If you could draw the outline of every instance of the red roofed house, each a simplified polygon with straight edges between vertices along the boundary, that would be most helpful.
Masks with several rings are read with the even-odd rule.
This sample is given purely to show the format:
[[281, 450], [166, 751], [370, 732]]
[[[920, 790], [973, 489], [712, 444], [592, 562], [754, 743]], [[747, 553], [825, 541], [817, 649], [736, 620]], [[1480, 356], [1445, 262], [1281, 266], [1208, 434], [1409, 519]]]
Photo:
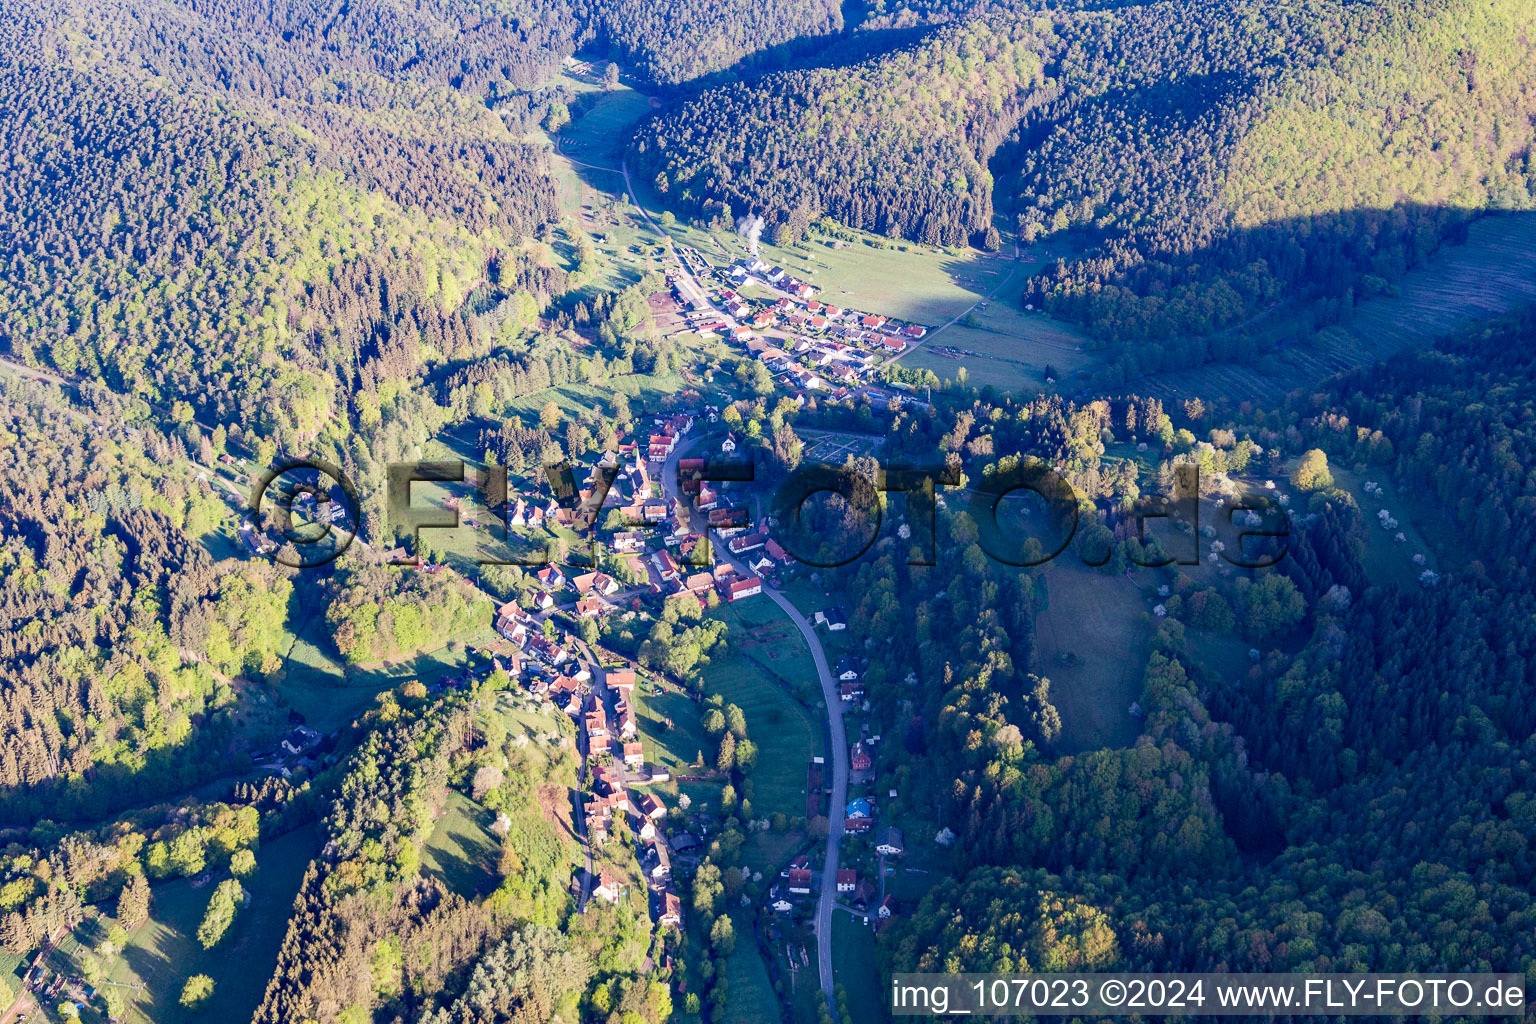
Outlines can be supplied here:
[[609, 670], [604, 677], [608, 686], [618, 689], [625, 696], [636, 685], [636, 674], [633, 669]]
[[726, 587], [728, 601], [732, 602], [761, 594], [761, 578], [754, 577], [746, 577], [729, 582]]
[[857, 874], [855, 870], [851, 869], [839, 869], [836, 874], [836, 887], [838, 892], [852, 892], [856, 888], [857, 882]]
[[661, 926], [680, 928], [682, 924], [682, 904], [678, 895], [668, 891], [664, 896], [663, 910], [658, 922]]
[[663, 461], [670, 456], [676, 443], [676, 437], [666, 434], [654, 434], [649, 437], [647, 454], [650, 461]]
[[877, 328], [885, 323], [887, 318], [882, 315], [874, 314], [867, 314], [861, 318], [860, 323], [867, 328]]
[[811, 871], [807, 868], [792, 868], [789, 872], [788, 890], [792, 893], [803, 895], [808, 895], [811, 890]]
[[909, 338], [920, 339], [926, 334], [926, 328], [917, 324], [907, 324], [902, 330], [902, 334]]
[[578, 617], [583, 619], [598, 617], [602, 612], [605, 606], [597, 597], [587, 597], [578, 601], [575, 606]]
[[600, 872], [600, 882], [594, 891], [594, 895], [616, 904], [628, 888], [626, 881], [616, 871], [605, 865]]
[[868, 771], [872, 766], [872, 759], [863, 743], [859, 741], [854, 744], [852, 750], [850, 758], [850, 768], [855, 771]]
[[639, 742], [626, 742], [623, 746], [623, 759], [626, 766], [639, 768], [643, 763], [643, 745]]
[[852, 701], [862, 698], [865, 694], [864, 688], [861, 682], [856, 681], [852, 682], [844, 682], [840, 684], [840, 696], [843, 701]]
[[767, 539], [764, 534], [755, 532], [734, 537], [726, 544], [733, 554], [741, 554], [764, 546]]

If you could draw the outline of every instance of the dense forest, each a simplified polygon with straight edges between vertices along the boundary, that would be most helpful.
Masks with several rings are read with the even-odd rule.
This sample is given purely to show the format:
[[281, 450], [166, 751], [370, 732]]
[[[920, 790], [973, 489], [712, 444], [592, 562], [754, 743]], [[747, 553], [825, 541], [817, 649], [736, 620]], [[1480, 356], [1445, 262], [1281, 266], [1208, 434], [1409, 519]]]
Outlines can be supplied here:
[[6, 379], [0, 412], [4, 482], [0, 484], [0, 596], [8, 626], [0, 643], [0, 822], [28, 822], [44, 810], [52, 817], [99, 816], [109, 808], [170, 793], [224, 769], [238, 696], [232, 676], [260, 679], [274, 671], [292, 584], [267, 562], [213, 561], [198, 540], [225, 515], [225, 503], [191, 473], [182, 436], [115, 423], [124, 403], [105, 397], [96, 411], [70, 403], [52, 387]]
[[[166, 884], [203, 889], [187, 941], [235, 956], [261, 844], [319, 822], [276, 959], [266, 956], [256, 1024], [723, 1023], [741, 1004], [757, 865], [789, 830], [759, 755], [782, 724], [711, 692], [711, 672], [752, 661], [746, 611], [708, 595], [645, 596], [645, 563], [604, 554], [594, 562], [624, 587], [622, 610], [579, 620], [556, 608], [543, 623], [640, 670], [669, 730], [698, 728], [699, 777], [668, 830], [700, 833], [671, 893], [687, 907], [685, 928], [655, 929], [624, 814], [607, 849], [584, 852], [578, 729], [498, 669], [418, 679], [401, 666], [420, 652], [450, 652], [539, 584], [518, 566], [460, 574], [426, 534], [413, 568], [379, 564], [400, 543], [381, 492], [387, 464], [453, 450], [534, 480], [545, 463], [590, 462], [686, 401], [701, 436], [735, 432], [765, 490], [786, 480], [826, 431], [855, 431], [880, 444], [843, 465], [847, 494], [769, 513], [786, 548], [829, 564], [881, 514], [900, 521], [849, 563], [806, 580], [842, 606], [870, 704], [864, 721], [912, 845], [951, 841], [929, 889], [879, 935], [881, 966], [903, 970], [1536, 970], [1536, 714], [1527, 698], [1536, 642], [1530, 547], [1536, 540], [1536, 311], [1527, 310], [1269, 402], [1136, 395], [1138, 374], [1258, 353], [1253, 323], [1305, 306], [1319, 323], [1394, 282], [1485, 210], [1531, 208], [1536, 190], [1536, 9], [1522, 0], [1104, 2], [615, 0], [24, 0], [0, 15], [0, 495], [0, 948], [19, 961], [102, 910], [125, 934], [153, 918]], [[858, 229], [924, 246], [1069, 253], [1023, 286], [1028, 300], [1110, 348], [1102, 394], [1012, 394], [893, 365], [885, 378], [933, 388], [895, 410], [783, 393], [763, 365], [657, 324], [658, 249], [642, 236], [599, 255], [586, 180], [563, 210], [543, 129], [602, 102], [597, 83], [560, 76], [577, 52], [662, 95], [621, 149], [674, 215], [720, 230], [761, 215], [775, 244]], [[243, 551], [233, 528], [245, 472], [298, 453], [328, 459], [361, 485], [361, 545], [348, 560], [306, 578]], [[1042, 626], [1068, 586], [1134, 591], [1119, 744], [1079, 744], [1057, 671], [1077, 658]], [[1154, 525], [1183, 467], [1199, 468], [1203, 499], [1282, 526], [1257, 547], [1277, 565], [1241, 565], [1227, 524]], [[1041, 567], [1061, 517], [1002, 510], [985, 499], [1046, 466], [1070, 489], [1072, 575]], [[1369, 478], [1391, 483], [1438, 539], [1414, 559], [1388, 510], [1368, 508]], [[434, 860], [433, 846], [469, 810], [485, 819], [469, 883]], [[889, 467], [939, 461], [943, 502], [891, 498]], [[582, 854], [623, 872], [626, 894], [585, 902]], [[317, 720], [313, 751], [253, 768], [308, 712]], [[630, 532], [625, 513], [610, 508], [598, 530]], [[214, 982], [185, 978], [188, 1009]]]
[[[936, 442], [966, 477], [986, 477], [1025, 451], [1048, 458], [1100, 509], [1101, 542], [1125, 545], [1132, 493], [1166, 489], [1164, 474], [1124, 473], [1105, 439], [1149, 441], [1170, 461], [1198, 461], [1221, 480], [1288, 473], [1294, 501], [1289, 556], [1278, 568], [1241, 573], [1169, 568], [1168, 615], [1150, 627], [1138, 710], [1141, 736], [1131, 747], [1066, 753], [1031, 623], [1053, 594], [1039, 571], [1006, 570], [970, 549], [982, 538], [966, 510], [940, 516], [940, 551], [961, 552], [930, 567], [908, 564], [897, 548], [842, 571], [853, 627], [870, 636], [913, 634], [916, 646], [876, 646], [867, 677], [884, 730], [940, 771], [897, 775], [943, 804], [939, 818], [956, 832], [956, 876], [937, 885], [883, 947], [886, 965], [898, 970], [1530, 970], [1536, 897], [1524, 866], [1536, 829], [1531, 716], [1521, 699], [1533, 656], [1531, 596], [1520, 545], [1529, 530], [1529, 368], [1536, 349], [1536, 319], [1528, 312], [1335, 380], [1277, 410], [1190, 405], [1173, 411], [1139, 398], [1073, 405], [976, 400], [893, 421], [887, 442], [916, 450]], [[1332, 482], [1328, 460], [1392, 480], [1454, 523], [1463, 569], [1404, 588], [1372, 574], [1363, 532], [1383, 528]], [[1212, 670], [1210, 636], [1235, 635], [1254, 649], [1244, 670]]]
[[579, 5], [600, 50], [605, 48], [645, 79], [663, 85], [673, 85], [732, 69], [743, 62], [764, 63], [776, 49], [798, 40], [813, 39], [843, 30], [842, 6], [832, 0], [787, 0], [769, 5], [748, 0], [689, 0], [683, 4], [658, 0], [583, 0]]
[[862, 229], [930, 244], [998, 246], [994, 205], [1026, 246], [1064, 232], [1088, 248], [1031, 281], [1030, 295], [1054, 314], [1083, 324], [1100, 343], [1131, 348], [1136, 372], [1203, 362], [1224, 340], [1199, 341], [1290, 299], [1350, 298], [1389, 286], [1479, 209], [1530, 208], [1536, 187], [1530, 120], [1536, 100], [1528, 74], [1536, 32], [1530, 7], [1516, 0], [1403, 0], [1389, 4], [1255, 4], [1235, 19], [1227, 4], [1211, 1], [1033, 10], [1017, 3], [901, 8], [873, 15], [883, 23], [943, 22], [921, 41], [855, 66], [784, 72], [707, 91], [650, 122], [632, 144], [633, 157], [671, 204], [710, 223], [761, 213], [784, 241], [801, 237], [823, 215]]
[[711, 222], [728, 223], [745, 214], [762, 214], [774, 227], [776, 240], [799, 237], [824, 214], [861, 229], [938, 244], [997, 243], [992, 224], [992, 180], [984, 162], [1030, 106], [1041, 104], [1055, 92], [1045, 82], [1042, 56], [1057, 45], [1049, 21], [996, 15], [944, 28], [919, 44], [846, 68], [781, 72], [754, 82], [713, 89], [644, 126], [631, 146], [637, 165], [669, 203]]
[[[12, 357], [87, 378], [162, 405], [185, 401], [202, 421], [256, 432], [290, 449], [355, 416], [366, 425], [392, 386], [434, 360], [486, 354], [494, 344], [488, 326], [463, 306], [496, 255], [512, 279], [521, 248], [558, 214], [544, 154], [518, 140], [527, 110], [502, 116], [472, 99], [462, 75], [435, 66], [474, 64], [468, 55], [397, 53], [327, 44], [316, 25], [288, 25], [289, 5], [257, 3], [178, 17], [170, 5], [160, 20], [117, 8], [93, 10], [89, 32], [71, 33], [30, 20], [26, 5], [8, 7], [0, 123], [7, 163], [7, 198], [0, 206], [9, 248], [0, 289], [0, 318]], [[421, 29], [399, 24], [392, 5], [347, 7], [405, 50]], [[546, 51], [527, 40], [507, 53], [484, 22], [482, 50], [510, 62], [520, 53], [543, 53], [544, 71], [506, 69], [520, 82], [552, 71]], [[498, 30], [524, 39], [515, 22]], [[346, 25], [327, 29], [344, 40]]]

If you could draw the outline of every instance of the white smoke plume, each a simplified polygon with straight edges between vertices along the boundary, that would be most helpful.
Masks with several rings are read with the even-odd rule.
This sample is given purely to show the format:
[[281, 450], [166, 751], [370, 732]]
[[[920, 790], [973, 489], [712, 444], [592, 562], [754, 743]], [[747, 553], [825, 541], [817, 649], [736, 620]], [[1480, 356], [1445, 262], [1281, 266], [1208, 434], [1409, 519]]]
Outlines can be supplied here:
[[738, 234], [747, 240], [749, 249], [754, 256], [758, 254], [760, 236], [765, 225], [763, 217], [749, 214], [742, 217], [738, 220], [736, 229]]

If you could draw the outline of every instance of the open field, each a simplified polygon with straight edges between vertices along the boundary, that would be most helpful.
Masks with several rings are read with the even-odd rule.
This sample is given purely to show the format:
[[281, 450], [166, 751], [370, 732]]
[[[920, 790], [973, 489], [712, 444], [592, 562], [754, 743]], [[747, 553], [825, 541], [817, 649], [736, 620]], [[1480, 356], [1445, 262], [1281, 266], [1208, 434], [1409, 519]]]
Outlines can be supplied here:
[[572, 108], [573, 120], [557, 132], [561, 151], [572, 158], [589, 164], [613, 167], [619, 166], [620, 149], [628, 136], [630, 127], [654, 108], [650, 97], [621, 82], [616, 88], [607, 91], [602, 85], [568, 73], [562, 76], [562, 83], [580, 93], [578, 101]]
[[1497, 316], [1536, 299], [1536, 215], [1526, 213], [1482, 217], [1471, 225], [1466, 245], [1447, 245], [1399, 282], [1398, 294], [1374, 296], [1358, 303], [1349, 322], [1310, 332], [1304, 324], [1280, 322], [1263, 326], [1263, 337], [1274, 337], [1279, 350], [1253, 366], [1221, 362], [1194, 369], [1154, 374], [1116, 389], [1175, 400], [1193, 396], [1270, 401], [1351, 367], [1371, 364], [1405, 349], [1426, 347], [1465, 322]]
[[[1007, 275], [1013, 264], [1012, 251], [994, 254], [971, 250], [948, 250], [865, 235], [841, 249], [832, 249], [831, 240], [813, 230], [807, 241], [782, 249], [762, 240], [758, 257], [818, 286], [822, 301], [933, 326], [959, 315]], [[666, 230], [675, 241], [698, 249], [712, 264], [723, 267], [749, 256], [745, 240], [729, 230], [711, 231], [679, 221]], [[638, 201], [655, 216], [668, 207], [646, 181], [634, 180]]]
[[[125, 1024], [198, 1024], [209, 1019], [246, 1020], [253, 1014], [273, 968], [295, 896], [310, 859], [318, 852], [318, 833], [312, 825], [284, 835], [257, 850], [258, 872], [243, 883], [252, 896], [221, 946], [204, 951], [195, 934], [215, 885], [196, 886], [188, 879], [154, 885], [151, 918], [132, 932], [126, 949], [105, 964], [104, 986], [116, 986], [130, 999]], [[80, 956], [106, 936], [110, 918], [88, 918], [55, 952], [49, 965], [78, 973]], [[214, 978], [216, 1015], [190, 1013], [178, 1005], [184, 980], [199, 972]], [[100, 997], [82, 1015], [83, 1021], [106, 1021]]]
[[[707, 691], [739, 706], [745, 715], [749, 737], [758, 748], [757, 766], [751, 775], [754, 789], [753, 817], [763, 817], [781, 811], [791, 818], [803, 815], [806, 768], [812, 756], [822, 753], [820, 731], [814, 727], [806, 710], [755, 664], [735, 655], [712, 664], [705, 674]], [[752, 866], [766, 869], [765, 861]]]
[[639, 694], [635, 702], [638, 726], [647, 762], [668, 767], [674, 772], [693, 763], [698, 753], [703, 751], [707, 759], [715, 743], [700, 726], [700, 705], [688, 696], [668, 690], [663, 692]]
[[1029, 278], [1069, 250], [1036, 246], [1020, 259], [1014, 274], [1000, 289], [959, 322], [930, 337], [898, 359], [901, 366], [930, 370], [941, 380], [956, 380], [963, 366], [968, 384], [1025, 394], [1048, 388], [1047, 376], [1059, 382], [1072, 374], [1098, 367], [1103, 355], [1088, 350], [1092, 342], [1072, 325], [1049, 318], [1043, 312], [1026, 310], [1022, 293]]
[[1048, 606], [1037, 618], [1041, 676], [1050, 679], [1050, 699], [1060, 713], [1063, 731], [1056, 745], [1059, 752], [1068, 753], [1109, 746], [1130, 746], [1139, 731], [1138, 723], [1126, 710], [1141, 694], [1147, 607], [1139, 589], [1123, 576], [1110, 576], [1084, 565], [1069, 551], [1047, 565], [1044, 575], [1049, 597]]
[[797, 628], [773, 602], [762, 596], [731, 604], [723, 604], [711, 614], [727, 623], [729, 644], [733, 654], [742, 656], [773, 673], [793, 690], [808, 693], [819, 699], [819, 683], [811, 654]]
[[884, 986], [881, 980], [878, 944], [872, 929], [844, 912], [836, 910], [833, 914], [832, 934], [834, 979], [846, 992], [849, 1012], [855, 1024], [878, 1024], [887, 1018]]
[[451, 792], [445, 808], [423, 850], [422, 861], [423, 872], [438, 877], [454, 892], [471, 899], [485, 894], [497, 884], [496, 867], [501, 845], [489, 831], [496, 815], [457, 792]]
[[736, 943], [732, 955], [726, 960], [725, 979], [729, 989], [729, 1000], [721, 1019], [724, 1024], [780, 1024], [779, 1001], [754, 937], [751, 910], [737, 909], [730, 914], [736, 935]]
[[[1362, 562], [1372, 584], [1393, 584], [1406, 588], [1416, 588], [1418, 575], [1426, 569], [1441, 571], [1444, 566], [1438, 554], [1443, 550], [1449, 553], [1450, 525], [1427, 501], [1409, 501], [1392, 480], [1389, 467], [1373, 467], [1362, 475], [1334, 464], [1330, 469], [1337, 487], [1350, 493], [1359, 505], [1365, 525], [1365, 540]], [[1395, 529], [1383, 529], [1378, 520], [1378, 513], [1384, 509], [1398, 524]], [[1375, 494], [1366, 494], [1363, 485], [1367, 480], [1376, 482], [1381, 490]], [[1417, 554], [1425, 555], [1425, 565], [1415, 565], [1412, 557]], [[1400, 532], [1407, 538], [1402, 542], [1395, 541], [1395, 535]]]
[[325, 733], [340, 728], [368, 708], [378, 694], [415, 678], [428, 686], [463, 670], [469, 647], [496, 638], [488, 619], [485, 626], [453, 638], [446, 646], [394, 663], [365, 666], [347, 666], [331, 653], [327, 627], [319, 613], [300, 618], [302, 625], [297, 634], [290, 634], [292, 644], [284, 660], [283, 672], [274, 689], [295, 710], [305, 716], [307, 724]]

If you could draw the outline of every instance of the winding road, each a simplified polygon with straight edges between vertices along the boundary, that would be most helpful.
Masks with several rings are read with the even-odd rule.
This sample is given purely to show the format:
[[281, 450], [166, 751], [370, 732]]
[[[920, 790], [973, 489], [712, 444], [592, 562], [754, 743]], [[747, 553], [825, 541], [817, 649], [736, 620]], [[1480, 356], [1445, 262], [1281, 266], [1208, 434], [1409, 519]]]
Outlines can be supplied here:
[[[781, 609], [800, 632], [810, 650], [818, 675], [826, 707], [832, 781], [825, 855], [815, 921], [820, 982], [832, 1013], [836, 1015], [831, 943], [832, 915], [837, 901], [836, 880], [844, 821], [841, 809], [846, 806], [848, 786], [849, 756], [840, 690], [828, 664], [824, 649], [814, 627], [786, 596], [764, 580], [762, 593]], [[660, 479], [666, 496], [686, 502], [678, 493], [678, 461], [699, 444], [699, 438], [695, 438], [676, 446], [664, 464]], [[717, 554], [744, 575], [752, 575], [750, 568], [721, 544], [716, 546]]]

